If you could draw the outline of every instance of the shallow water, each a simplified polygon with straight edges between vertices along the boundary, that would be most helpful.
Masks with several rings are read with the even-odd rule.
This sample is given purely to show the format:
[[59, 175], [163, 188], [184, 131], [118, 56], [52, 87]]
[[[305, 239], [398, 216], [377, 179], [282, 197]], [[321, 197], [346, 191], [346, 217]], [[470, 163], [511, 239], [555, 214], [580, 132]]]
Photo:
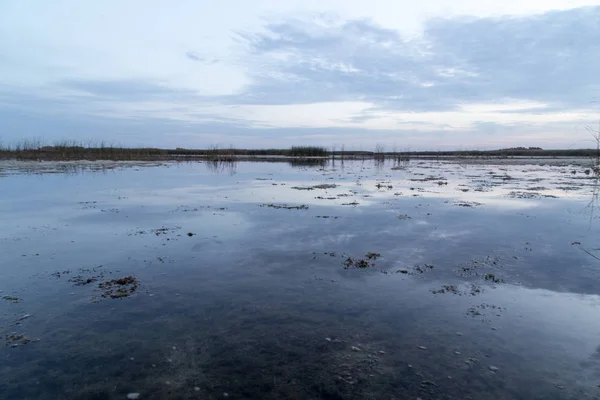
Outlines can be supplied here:
[[[0, 399], [126, 399], [128, 394], [139, 393], [139, 399], [594, 399], [600, 398], [600, 236], [595, 210], [596, 180], [579, 166], [492, 165], [415, 161], [405, 164], [337, 161], [334, 165], [297, 167], [284, 163], [240, 162], [230, 168], [214, 169], [203, 163], [131, 164], [72, 164], [65, 168], [46, 164], [38, 169], [13, 163], [0, 174], [0, 330], [6, 345], [0, 348]], [[99, 283], [132, 275], [140, 283], [135, 292], [124, 298], [103, 297]], [[349, 260], [365, 259], [369, 268], [345, 268]], [[302, 190], [324, 184], [338, 186]]]

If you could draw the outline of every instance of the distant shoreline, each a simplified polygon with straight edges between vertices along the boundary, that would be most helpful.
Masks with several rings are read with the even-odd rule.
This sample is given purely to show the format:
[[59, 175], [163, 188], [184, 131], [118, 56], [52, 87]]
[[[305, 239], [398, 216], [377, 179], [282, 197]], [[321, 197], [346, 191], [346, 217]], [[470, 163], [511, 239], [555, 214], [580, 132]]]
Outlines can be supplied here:
[[417, 151], [387, 152], [382, 150], [372, 151], [357, 151], [331, 150], [317, 146], [297, 146], [287, 149], [243, 149], [214, 147], [210, 149], [186, 149], [182, 148], [172, 149], [116, 147], [110, 146], [78, 146], [68, 145], [46, 146], [36, 146], [27, 143], [13, 147], [0, 148], [0, 159], [39, 161], [76, 161], [80, 160], [151, 161], [203, 160], [210, 161], [270, 161], [296, 159], [307, 159], [364, 160], [368, 159], [401, 161], [412, 159], [457, 159], [466, 158], [473, 159], [482, 158], [500, 159], [515, 158], [588, 158], [593, 161], [600, 159], [600, 152], [596, 149], [577, 149], [545, 150], [538, 148], [515, 148], [492, 150], [438, 151]]

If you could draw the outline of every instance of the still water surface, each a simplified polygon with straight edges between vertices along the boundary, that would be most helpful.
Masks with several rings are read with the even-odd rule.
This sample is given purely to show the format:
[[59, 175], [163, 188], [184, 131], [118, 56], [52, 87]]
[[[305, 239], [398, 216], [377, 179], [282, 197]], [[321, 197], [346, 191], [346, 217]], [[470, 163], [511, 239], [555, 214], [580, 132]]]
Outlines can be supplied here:
[[[0, 332], [6, 345], [0, 348], [0, 399], [146, 399], [599, 399], [600, 395], [600, 264], [600, 232], [594, 209], [596, 180], [580, 167], [528, 165], [471, 165], [448, 162], [413, 161], [404, 165], [355, 161], [317, 166], [294, 166], [283, 163], [239, 163], [229, 168], [208, 168], [204, 163], [140, 164], [108, 164], [102, 168], [44, 165], [44, 169], [11, 165], [0, 177]], [[102, 282], [134, 277], [122, 298], [111, 298]]]

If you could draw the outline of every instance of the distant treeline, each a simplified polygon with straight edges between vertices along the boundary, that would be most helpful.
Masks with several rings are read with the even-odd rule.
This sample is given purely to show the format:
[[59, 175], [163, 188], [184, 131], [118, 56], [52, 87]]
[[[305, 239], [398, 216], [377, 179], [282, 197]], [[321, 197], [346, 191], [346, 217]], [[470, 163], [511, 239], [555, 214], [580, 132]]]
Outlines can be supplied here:
[[495, 157], [514, 157], [518, 156], [537, 157], [595, 157], [598, 152], [596, 149], [569, 149], [547, 150], [539, 148], [535, 149], [523, 148], [509, 148], [511, 149], [487, 150], [472, 150], [450, 151], [427, 151], [405, 152], [398, 154], [403, 154], [417, 156], [430, 156], [434, 157], [439, 156], [453, 156], [476, 157], [480, 156]]
[[497, 157], [501, 158], [522, 156], [531, 157], [598, 157], [598, 149], [545, 150], [538, 147], [518, 147], [493, 150], [430, 151], [385, 152], [382, 148], [378, 148], [374, 151], [349, 151], [343, 150], [331, 151], [321, 146], [295, 146], [285, 149], [246, 149], [226, 148], [215, 146], [208, 149], [187, 149], [183, 148], [169, 149], [121, 147], [107, 144], [101, 142], [84, 145], [75, 141], [60, 141], [47, 146], [40, 141], [24, 140], [13, 146], [0, 146], [0, 158], [7, 159], [32, 160], [161, 160], [199, 158], [211, 160], [232, 161], [246, 157], [250, 158], [271, 157], [277, 156], [303, 158], [320, 157], [351, 158], [404, 159], [414, 157]]

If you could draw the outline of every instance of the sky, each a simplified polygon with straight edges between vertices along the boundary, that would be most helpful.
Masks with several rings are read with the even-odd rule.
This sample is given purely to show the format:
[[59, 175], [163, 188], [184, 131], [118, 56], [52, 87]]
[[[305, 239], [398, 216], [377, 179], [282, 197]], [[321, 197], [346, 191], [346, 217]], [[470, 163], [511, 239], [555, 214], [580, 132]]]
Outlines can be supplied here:
[[600, 116], [600, 0], [525, 0], [510, 2], [491, 0], [285, 0], [177, 0], [112, 0], [96, 1], [64, 0], [0, 0], [0, 142], [7, 145], [23, 139], [40, 139], [49, 144], [62, 139], [136, 146], [201, 148], [216, 145], [243, 148], [284, 148], [299, 144], [372, 151], [378, 144], [388, 150], [492, 149], [519, 146], [537, 146], [545, 148], [576, 148], [595, 147], [589, 128], [597, 129]]

